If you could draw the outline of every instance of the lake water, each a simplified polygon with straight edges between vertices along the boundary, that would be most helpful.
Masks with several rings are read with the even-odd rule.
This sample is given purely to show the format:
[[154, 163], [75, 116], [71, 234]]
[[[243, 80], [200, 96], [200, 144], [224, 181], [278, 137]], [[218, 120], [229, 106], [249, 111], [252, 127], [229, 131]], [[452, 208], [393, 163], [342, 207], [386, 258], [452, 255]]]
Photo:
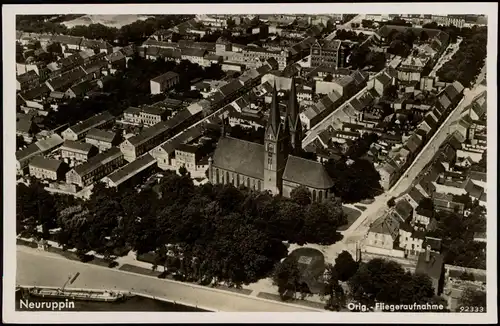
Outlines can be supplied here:
[[[74, 301], [75, 305], [75, 309], [61, 309], [61, 311], [130, 311], [132, 312], [137, 311], [172, 312], [207, 312], [209, 311], [184, 305], [161, 301], [139, 296], [135, 296], [121, 302], [103, 302], [81, 301]], [[20, 293], [16, 293], [16, 310], [21, 311], [33, 311], [32, 309], [28, 309], [24, 307], [21, 307], [20, 300], [24, 298]], [[24, 299], [33, 302], [38, 302], [47, 301], [47, 299], [30, 296]], [[66, 300], [60, 299], [51, 299], [50, 301], [64, 302]], [[39, 311], [44, 311], [48, 309], [39, 309]], [[60, 310], [55, 310], [56, 312]]]

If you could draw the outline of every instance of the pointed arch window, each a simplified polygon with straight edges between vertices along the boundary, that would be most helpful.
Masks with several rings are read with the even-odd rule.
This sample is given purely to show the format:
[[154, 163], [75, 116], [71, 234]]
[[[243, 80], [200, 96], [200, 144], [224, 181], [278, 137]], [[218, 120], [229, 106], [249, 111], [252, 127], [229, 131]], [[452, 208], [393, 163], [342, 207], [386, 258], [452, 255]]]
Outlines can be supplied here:
[[312, 198], [313, 196], [312, 201], [315, 202], [316, 200], [316, 190], [313, 190], [312, 196], [313, 194]]

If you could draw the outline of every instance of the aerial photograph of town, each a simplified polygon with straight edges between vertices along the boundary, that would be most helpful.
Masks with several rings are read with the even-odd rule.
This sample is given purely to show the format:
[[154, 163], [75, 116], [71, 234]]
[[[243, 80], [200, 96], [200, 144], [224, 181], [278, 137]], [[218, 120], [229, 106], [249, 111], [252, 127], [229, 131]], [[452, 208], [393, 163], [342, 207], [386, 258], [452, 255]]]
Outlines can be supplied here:
[[110, 15], [70, 14], [15, 15], [16, 96], [15, 175], [15, 216], [16, 242], [15, 311], [280, 312], [411, 312], [486, 313], [487, 115], [486, 65], [489, 16], [474, 14], [271, 14]]

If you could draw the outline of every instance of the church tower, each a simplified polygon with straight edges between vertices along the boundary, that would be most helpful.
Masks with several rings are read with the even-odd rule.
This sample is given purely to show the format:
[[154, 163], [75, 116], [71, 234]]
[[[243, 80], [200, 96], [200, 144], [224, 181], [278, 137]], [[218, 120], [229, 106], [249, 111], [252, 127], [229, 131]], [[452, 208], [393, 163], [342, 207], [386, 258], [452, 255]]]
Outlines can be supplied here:
[[289, 101], [287, 109], [287, 114], [286, 118], [290, 129], [290, 140], [292, 153], [296, 153], [302, 151], [302, 126], [299, 114], [300, 114], [299, 105], [297, 99], [295, 80], [292, 76], [291, 87], [289, 97]]
[[264, 160], [264, 181], [263, 179], [264, 190], [270, 190], [273, 195], [282, 193], [282, 177], [286, 165], [288, 134], [284, 132], [285, 126], [281, 122], [279, 106], [277, 95], [276, 84], [274, 84], [271, 107], [269, 118], [266, 128], [265, 133], [264, 145], [265, 147], [264, 151], [265, 155]]

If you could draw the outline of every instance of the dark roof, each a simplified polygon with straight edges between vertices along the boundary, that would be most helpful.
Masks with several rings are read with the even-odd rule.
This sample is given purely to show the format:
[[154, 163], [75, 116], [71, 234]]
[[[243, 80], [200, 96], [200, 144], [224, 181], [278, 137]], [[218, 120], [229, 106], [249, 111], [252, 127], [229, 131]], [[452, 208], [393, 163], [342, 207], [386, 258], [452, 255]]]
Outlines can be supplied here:
[[62, 163], [62, 162], [58, 160], [45, 158], [41, 156], [35, 156], [28, 165], [33, 167], [40, 168], [45, 170], [49, 170], [55, 172], [59, 169]]
[[219, 141], [213, 157], [213, 166], [226, 170], [235, 172], [247, 176], [259, 179], [263, 179], [264, 165], [264, 145], [246, 141], [230, 137], [221, 137]]
[[427, 217], [432, 218], [434, 213], [432, 209], [425, 208], [421, 206], [418, 206], [416, 210], [416, 214]]
[[173, 78], [175, 78], [179, 76], [178, 74], [172, 71], [170, 71], [166, 73], [156, 77], [150, 80], [153, 82], [156, 82], [161, 83], [165, 81], [167, 81]]
[[146, 154], [127, 164], [121, 168], [117, 170], [108, 176], [108, 179], [117, 185], [129, 179], [141, 171], [154, 164], [156, 161], [150, 154]]
[[391, 214], [387, 214], [382, 216], [375, 221], [370, 228], [369, 232], [390, 235], [394, 240], [398, 237], [399, 231], [400, 221], [394, 218]]
[[27, 147], [18, 151], [16, 151], [16, 159], [19, 161], [21, 161], [34, 155], [36, 155], [42, 153], [42, 150], [34, 143], [27, 146]]
[[236, 92], [243, 87], [242, 83], [238, 80], [234, 80], [229, 83], [221, 87], [219, 90], [222, 94], [225, 97], [232, 94]]
[[31, 81], [29, 80], [37, 79], [39, 78], [38, 74], [33, 70], [30, 70], [16, 77], [18, 82], [22, 83], [27, 82]]
[[65, 44], [80, 45], [83, 39], [83, 37], [79, 37], [64, 35], [55, 35], [52, 37], [52, 41]]
[[94, 146], [91, 144], [86, 143], [78, 141], [66, 140], [63, 144], [61, 148], [61, 149], [65, 149], [83, 152], [86, 153], [90, 152], [90, 151]]
[[395, 209], [402, 219], [405, 220], [412, 214], [413, 210], [413, 208], [409, 202], [405, 199], [401, 200], [399, 200], [396, 204]]
[[95, 128], [93, 128], [87, 133], [86, 138], [95, 139], [101, 141], [107, 142], [111, 142], [115, 139], [116, 135], [116, 133], [102, 130]]
[[100, 166], [105, 164], [115, 159], [121, 155], [123, 155], [120, 150], [120, 149], [116, 147], [112, 147], [112, 148], [91, 158], [86, 162], [75, 167], [73, 169], [78, 175], [82, 176], [94, 170]]
[[407, 140], [406, 145], [410, 151], [410, 152], [414, 153], [419, 149], [423, 142], [422, 141], [416, 134], [412, 134], [412, 136]]
[[75, 83], [84, 77], [85, 77], [86, 73], [81, 67], [76, 68], [78, 69], [74, 69], [63, 74], [57, 77], [52, 78], [46, 81], [46, 82], [51, 85], [54, 90], [65, 90], [73, 84]]
[[91, 129], [99, 126], [115, 118], [114, 117], [111, 113], [107, 112], [109, 111], [105, 111], [100, 114], [94, 116], [86, 120], [81, 122], [74, 125], [69, 128], [72, 131], [76, 134], [79, 134], [87, 131]]
[[44, 83], [36, 87], [30, 89], [26, 91], [19, 94], [22, 99], [26, 101], [36, 99], [49, 94], [50, 92], [50, 88]]
[[323, 165], [318, 162], [290, 155], [288, 158], [283, 176], [283, 180], [285, 180], [318, 189], [330, 189], [334, 184]]
[[181, 56], [193, 56], [202, 57], [205, 55], [206, 51], [207, 50], [202, 49], [192, 48], [182, 48], [181, 51]]
[[463, 187], [471, 197], [478, 199], [482, 196], [484, 192], [484, 188], [477, 185], [473, 183], [471, 179], [467, 179], [469, 180], [466, 180]]
[[32, 122], [31, 120], [24, 118], [20, 118], [22, 119], [17, 119], [16, 124], [16, 131], [19, 132], [26, 133], [30, 133], [32, 130], [34, 126], [33, 120]]
[[423, 246], [424, 250], [428, 245], [431, 247], [431, 250], [438, 251], [438, 253], [441, 249], [442, 244], [442, 240], [438, 238], [429, 237], [425, 237], [425, 241], [423, 242]]
[[83, 39], [80, 45], [80, 46], [89, 48], [93, 48], [106, 49], [110, 47], [112, 47], [108, 42], [101, 40]]
[[419, 256], [416, 268], [415, 273], [420, 274], [424, 274], [428, 275], [431, 279], [440, 279], [444, 265], [444, 256], [441, 255], [434, 252], [430, 252], [430, 259], [427, 263], [426, 258], [426, 252], [422, 252]]

